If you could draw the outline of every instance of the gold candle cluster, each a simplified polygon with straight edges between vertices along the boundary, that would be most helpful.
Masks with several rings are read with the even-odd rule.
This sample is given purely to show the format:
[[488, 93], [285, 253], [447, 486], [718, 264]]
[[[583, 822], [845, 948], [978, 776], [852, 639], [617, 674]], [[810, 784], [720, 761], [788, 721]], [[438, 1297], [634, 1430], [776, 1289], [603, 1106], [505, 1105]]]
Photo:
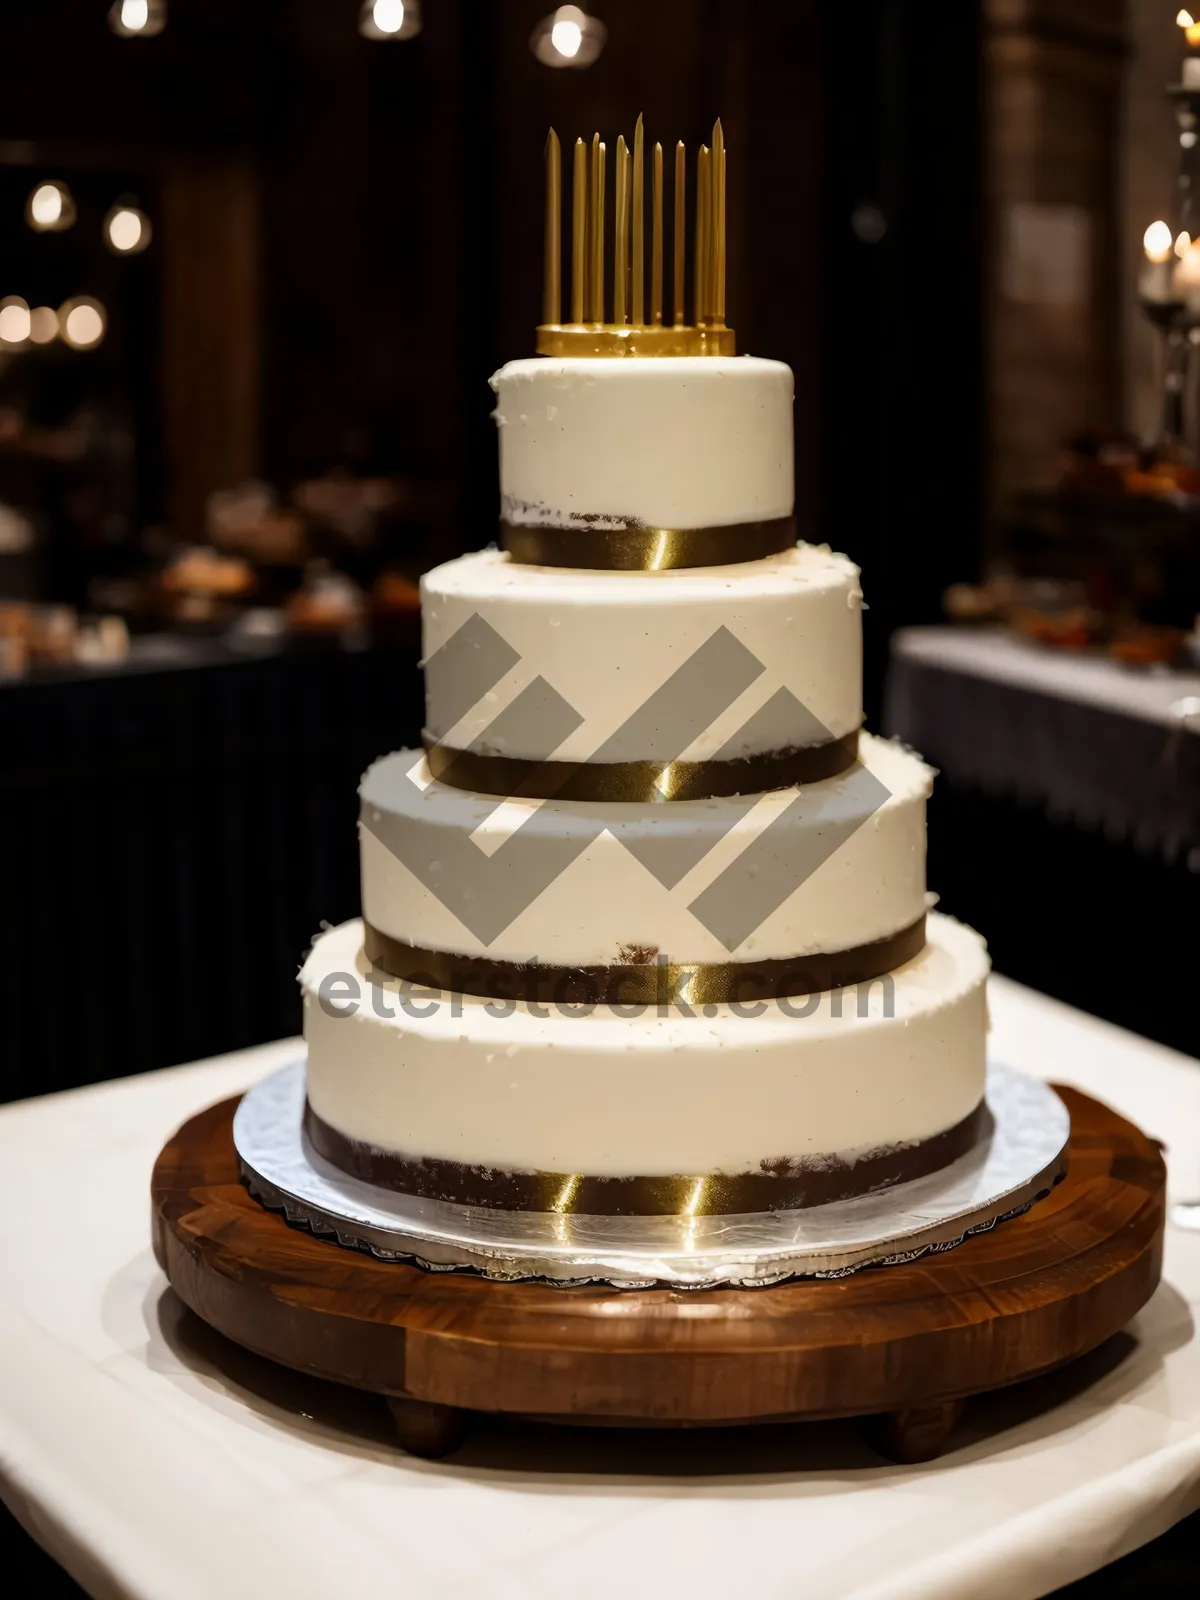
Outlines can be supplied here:
[[[577, 138], [572, 159], [570, 321], [563, 321], [562, 227], [563, 195], [561, 145], [553, 128], [546, 143], [543, 320], [538, 330], [537, 352], [552, 355], [733, 355], [735, 334], [725, 323], [726, 241], [726, 151], [721, 121], [715, 123], [711, 142], [697, 151], [694, 192], [694, 238], [691, 271], [691, 322], [686, 316], [687, 159], [683, 141], [677, 142], [674, 161], [672, 294], [673, 316], [664, 320], [664, 163], [662, 143], [655, 142], [651, 155], [649, 274], [647, 283], [645, 195], [645, 140], [643, 118], [638, 116], [631, 147], [621, 134], [614, 153], [611, 248], [607, 209], [608, 157], [606, 144], [596, 132], [589, 145]], [[611, 270], [611, 297], [606, 292], [606, 277]]]

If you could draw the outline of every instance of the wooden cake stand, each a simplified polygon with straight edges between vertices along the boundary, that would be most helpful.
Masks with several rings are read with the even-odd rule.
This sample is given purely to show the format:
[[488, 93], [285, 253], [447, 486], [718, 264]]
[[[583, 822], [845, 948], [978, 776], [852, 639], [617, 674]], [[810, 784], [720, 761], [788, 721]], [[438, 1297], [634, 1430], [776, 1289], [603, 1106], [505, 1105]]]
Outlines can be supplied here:
[[1160, 1279], [1166, 1173], [1158, 1145], [1106, 1106], [1070, 1088], [1058, 1089], [1072, 1117], [1068, 1175], [1028, 1211], [944, 1252], [831, 1280], [805, 1280], [759, 1289], [639, 1290], [500, 1282], [384, 1261], [300, 1231], [253, 1198], [241, 1182], [231, 1129], [236, 1100], [226, 1100], [188, 1121], [160, 1152], [152, 1180], [154, 1250], [175, 1291], [189, 1308], [231, 1340], [285, 1366], [386, 1396], [404, 1449], [418, 1455], [443, 1456], [462, 1442], [473, 1410], [568, 1423], [643, 1426], [696, 1426], [864, 1415], [882, 1419], [877, 1436], [885, 1452], [901, 1462], [931, 1459], [945, 1447], [964, 1398], [1046, 1372], [1086, 1353], [1120, 1330], [1149, 1298]]

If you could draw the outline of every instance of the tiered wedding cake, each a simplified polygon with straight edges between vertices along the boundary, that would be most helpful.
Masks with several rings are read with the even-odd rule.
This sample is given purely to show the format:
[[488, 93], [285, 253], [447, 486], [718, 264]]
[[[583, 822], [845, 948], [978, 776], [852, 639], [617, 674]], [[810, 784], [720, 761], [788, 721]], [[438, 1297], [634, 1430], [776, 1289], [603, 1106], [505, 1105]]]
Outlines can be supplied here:
[[694, 321], [683, 321], [683, 161], [676, 160], [674, 321], [662, 319], [662, 151], [653, 151], [649, 290], [644, 287], [641, 122], [632, 152], [617, 144], [612, 319], [604, 293], [604, 146], [575, 147], [571, 321], [560, 318], [558, 141], [548, 147], [547, 306], [537, 359], [512, 362], [496, 374], [504, 544], [433, 570], [422, 583], [427, 702], [426, 752], [388, 755], [368, 770], [361, 789], [362, 919], [321, 936], [303, 968], [310, 1141], [336, 1166], [388, 1187], [472, 1205], [583, 1213], [745, 1212], [817, 1204], [924, 1174], [961, 1156], [983, 1132], [987, 954], [974, 932], [926, 910], [924, 809], [933, 775], [914, 754], [862, 732], [859, 572], [847, 558], [794, 542], [792, 373], [779, 362], [736, 356], [724, 316], [724, 158], [719, 129], [698, 160]]

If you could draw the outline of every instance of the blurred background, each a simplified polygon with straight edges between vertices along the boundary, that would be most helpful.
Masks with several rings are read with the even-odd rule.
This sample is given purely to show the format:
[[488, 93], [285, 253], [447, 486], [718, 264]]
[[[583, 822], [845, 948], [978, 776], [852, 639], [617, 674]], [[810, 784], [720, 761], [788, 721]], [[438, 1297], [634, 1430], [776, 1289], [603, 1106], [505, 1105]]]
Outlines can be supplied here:
[[1189, 1015], [1200, 861], [1200, 510], [1194, 346], [1200, 335], [1200, 251], [1190, 195], [1200, 98], [1200, 29], [1166, 0], [855, 0], [591, 0], [586, 11], [525, 0], [45, 0], [4, 11], [0, 154], [0, 1099], [156, 1068], [297, 1030], [296, 962], [318, 925], [357, 913], [356, 780], [372, 757], [420, 737], [418, 576], [434, 563], [492, 540], [499, 508], [488, 374], [504, 360], [532, 354], [539, 309], [544, 133], [627, 135], [643, 111], [650, 139], [700, 141], [719, 112], [729, 147], [729, 309], [741, 350], [786, 359], [796, 374], [797, 507], [803, 536], [845, 550], [865, 569], [868, 723], [910, 741], [943, 771], [930, 816], [930, 881], [944, 908], [980, 926], [1002, 972], [1187, 1050], [1198, 1045]]

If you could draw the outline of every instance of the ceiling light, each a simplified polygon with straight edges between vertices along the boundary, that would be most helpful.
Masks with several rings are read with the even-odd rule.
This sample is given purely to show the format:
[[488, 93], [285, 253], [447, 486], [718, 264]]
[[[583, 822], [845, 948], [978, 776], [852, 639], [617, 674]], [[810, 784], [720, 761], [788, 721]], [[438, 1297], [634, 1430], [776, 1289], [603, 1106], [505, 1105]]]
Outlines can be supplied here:
[[76, 350], [89, 350], [98, 346], [106, 334], [106, 316], [104, 308], [98, 301], [86, 296], [80, 296], [67, 301], [59, 308], [58, 321], [60, 335], [64, 343]]
[[118, 35], [124, 37], [151, 37], [161, 32], [167, 22], [167, 11], [166, 0], [114, 0], [108, 15], [110, 28]]
[[359, 16], [359, 31], [365, 37], [372, 40], [395, 41], [410, 39], [420, 32], [422, 21], [419, 0], [364, 0]]
[[27, 223], [35, 232], [61, 232], [71, 227], [76, 218], [75, 203], [66, 184], [55, 180], [44, 180], [35, 186], [26, 202], [25, 215]]
[[0, 345], [22, 345], [30, 339], [31, 317], [29, 305], [21, 297], [12, 296], [0, 301]]
[[58, 313], [50, 306], [37, 306], [30, 313], [30, 329], [29, 340], [36, 345], [45, 345], [53, 342], [58, 334]]
[[556, 68], [584, 68], [594, 63], [603, 49], [607, 31], [601, 22], [574, 5], [563, 5], [541, 20], [530, 39], [530, 48], [541, 63]]
[[117, 255], [133, 255], [142, 252], [150, 242], [152, 231], [149, 219], [137, 206], [126, 204], [119, 204], [111, 209], [104, 222], [104, 236], [109, 248]]

